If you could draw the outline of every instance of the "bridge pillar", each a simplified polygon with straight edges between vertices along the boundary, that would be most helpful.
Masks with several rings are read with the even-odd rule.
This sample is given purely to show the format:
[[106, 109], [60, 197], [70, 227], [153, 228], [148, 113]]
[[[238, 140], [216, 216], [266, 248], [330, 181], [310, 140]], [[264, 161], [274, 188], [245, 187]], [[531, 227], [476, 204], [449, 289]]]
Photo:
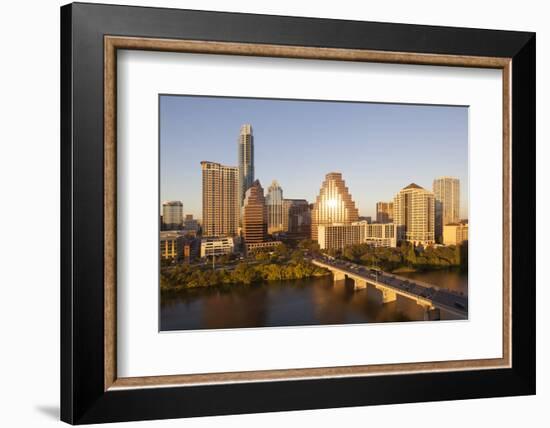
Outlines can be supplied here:
[[357, 279], [354, 278], [354, 289], [357, 290], [362, 289], [366, 289], [367, 287], [367, 283], [365, 280], [361, 280]]
[[339, 271], [332, 271], [333, 277], [333, 282], [342, 281], [346, 279], [346, 274]]
[[440, 309], [433, 306], [420, 303], [419, 304], [423, 307], [424, 311], [424, 321], [430, 321], [441, 320], [441, 318]]
[[375, 287], [381, 292], [382, 296], [382, 303], [389, 303], [397, 300], [397, 295], [395, 292], [388, 289], [384, 287], [377, 287], [379, 286]]

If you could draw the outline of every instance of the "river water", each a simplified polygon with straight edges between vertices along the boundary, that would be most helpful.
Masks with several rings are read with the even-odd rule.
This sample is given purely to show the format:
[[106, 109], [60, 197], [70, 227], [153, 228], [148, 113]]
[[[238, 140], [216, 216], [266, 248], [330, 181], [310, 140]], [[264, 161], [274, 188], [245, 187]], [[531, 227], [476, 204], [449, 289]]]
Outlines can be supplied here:
[[[317, 325], [388, 322], [423, 320], [424, 314], [422, 310], [415, 302], [399, 296], [395, 302], [382, 304], [380, 293], [371, 287], [366, 290], [353, 291], [353, 285], [342, 281], [334, 283], [331, 276], [289, 281], [275, 281], [257, 285], [202, 288], [186, 290], [178, 295], [161, 295], [161, 331], [183, 330]], [[399, 275], [416, 279], [467, 294], [467, 274], [456, 271], [434, 271], [421, 273], [404, 273]], [[449, 314], [441, 313], [441, 319], [453, 319]]]

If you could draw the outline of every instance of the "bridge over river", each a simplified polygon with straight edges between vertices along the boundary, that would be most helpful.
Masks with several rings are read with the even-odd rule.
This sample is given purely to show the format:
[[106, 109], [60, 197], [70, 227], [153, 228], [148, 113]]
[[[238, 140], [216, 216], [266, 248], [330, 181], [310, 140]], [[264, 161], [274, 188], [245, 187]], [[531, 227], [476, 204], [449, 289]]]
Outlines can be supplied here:
[[323, 258], [316, 257], [311, 259], [312, 264], [331, 270], [335, 282], [349, 278], [354, 281], [355, 290], [364, 289], [368, 286], [374, 287], [381, 292], [383, 303], [395, 301], [398, 295], [411, 299], [424, 308], [424, 320], [440, 320], [440, 309], [463, 319], [468, 319], [468, 297], [453, 291], [420, 281], [402, 277], [386, 272], [370, 269], [363, 266], [335, 259]]

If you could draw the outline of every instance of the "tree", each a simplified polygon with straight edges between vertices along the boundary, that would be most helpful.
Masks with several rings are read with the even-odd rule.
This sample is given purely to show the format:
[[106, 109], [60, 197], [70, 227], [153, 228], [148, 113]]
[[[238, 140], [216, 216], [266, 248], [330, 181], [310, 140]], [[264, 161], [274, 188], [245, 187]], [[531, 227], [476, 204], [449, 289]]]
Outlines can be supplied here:
[[335, 248], [331, 248], [326, 251], [326, 252], [329, 256], [334, 257], [339, 257], [341, 254], [341, 250]]
[[274, 252], [275, 255], [280, 258], [286, 258], [288, 255], [288, 249], [287, 247], [283, 242], [275, 247]]
[[409, 265], [410, 266], [414, 266], [417, 262], [416, 254], [415, 250], [414, 245], [410, 244], [408, 244], [405, 254], [405, 260]]
[[298, 248], [299, 248], [305, 251], [309, 251], [312, 254], [319, 254], [320, 252], [320, 248], [318, 243], [310, 239], [304, 239], [298, 243]]
[[263, 251], [260, 251], [255, 254], [255, 259], [258, 261], [266, 261], [270, 259], [270, 257], [268, 253]]
[[300, 249], [296, 249], [298, 250], [294, 250], [291, 255], [291, 260], [293, 263], [297, 263], [302, 261], [304, 258], [304, 252]]
[[460, 253], [460, 268], [463, 270], [468, 270], [468, 241], [464, 241], [459, 245], [458, 245]]

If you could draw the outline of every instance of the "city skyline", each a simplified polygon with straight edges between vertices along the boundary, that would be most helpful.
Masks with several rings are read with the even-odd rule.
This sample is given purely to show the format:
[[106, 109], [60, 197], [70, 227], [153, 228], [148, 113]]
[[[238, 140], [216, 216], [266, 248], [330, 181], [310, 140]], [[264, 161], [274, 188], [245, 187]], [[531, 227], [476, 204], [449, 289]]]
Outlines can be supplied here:
[[431, 191], [431, 182], [438, 176], [453, 175], [464, 183], [461, 187], [461, 218], [467, 218], [468, 200], [467, 161], [467, 107], [460, 107], [309, 101], [253, 99], [162, 95], [160, 99], [161, 177], [161, 203], [166, 200], [179, 200], [183, 202], [185, 213], [202, 219], [201, 198], [201, 161], [213, 161], [232, 166], [238, 165], [239, 161], [236, 156], [241, 126], [250, 123], [254, 129], [254, 145], [255, 177], [263, 183], [279, 182], [287, 199], [306, 199], [313, 204], [326, 172], [339, 171], [344, 173], [346, 184], [357, 205], [360, 216], [376, 216], [376, 202], [389, 201], [408, 183], [414, 182]]

